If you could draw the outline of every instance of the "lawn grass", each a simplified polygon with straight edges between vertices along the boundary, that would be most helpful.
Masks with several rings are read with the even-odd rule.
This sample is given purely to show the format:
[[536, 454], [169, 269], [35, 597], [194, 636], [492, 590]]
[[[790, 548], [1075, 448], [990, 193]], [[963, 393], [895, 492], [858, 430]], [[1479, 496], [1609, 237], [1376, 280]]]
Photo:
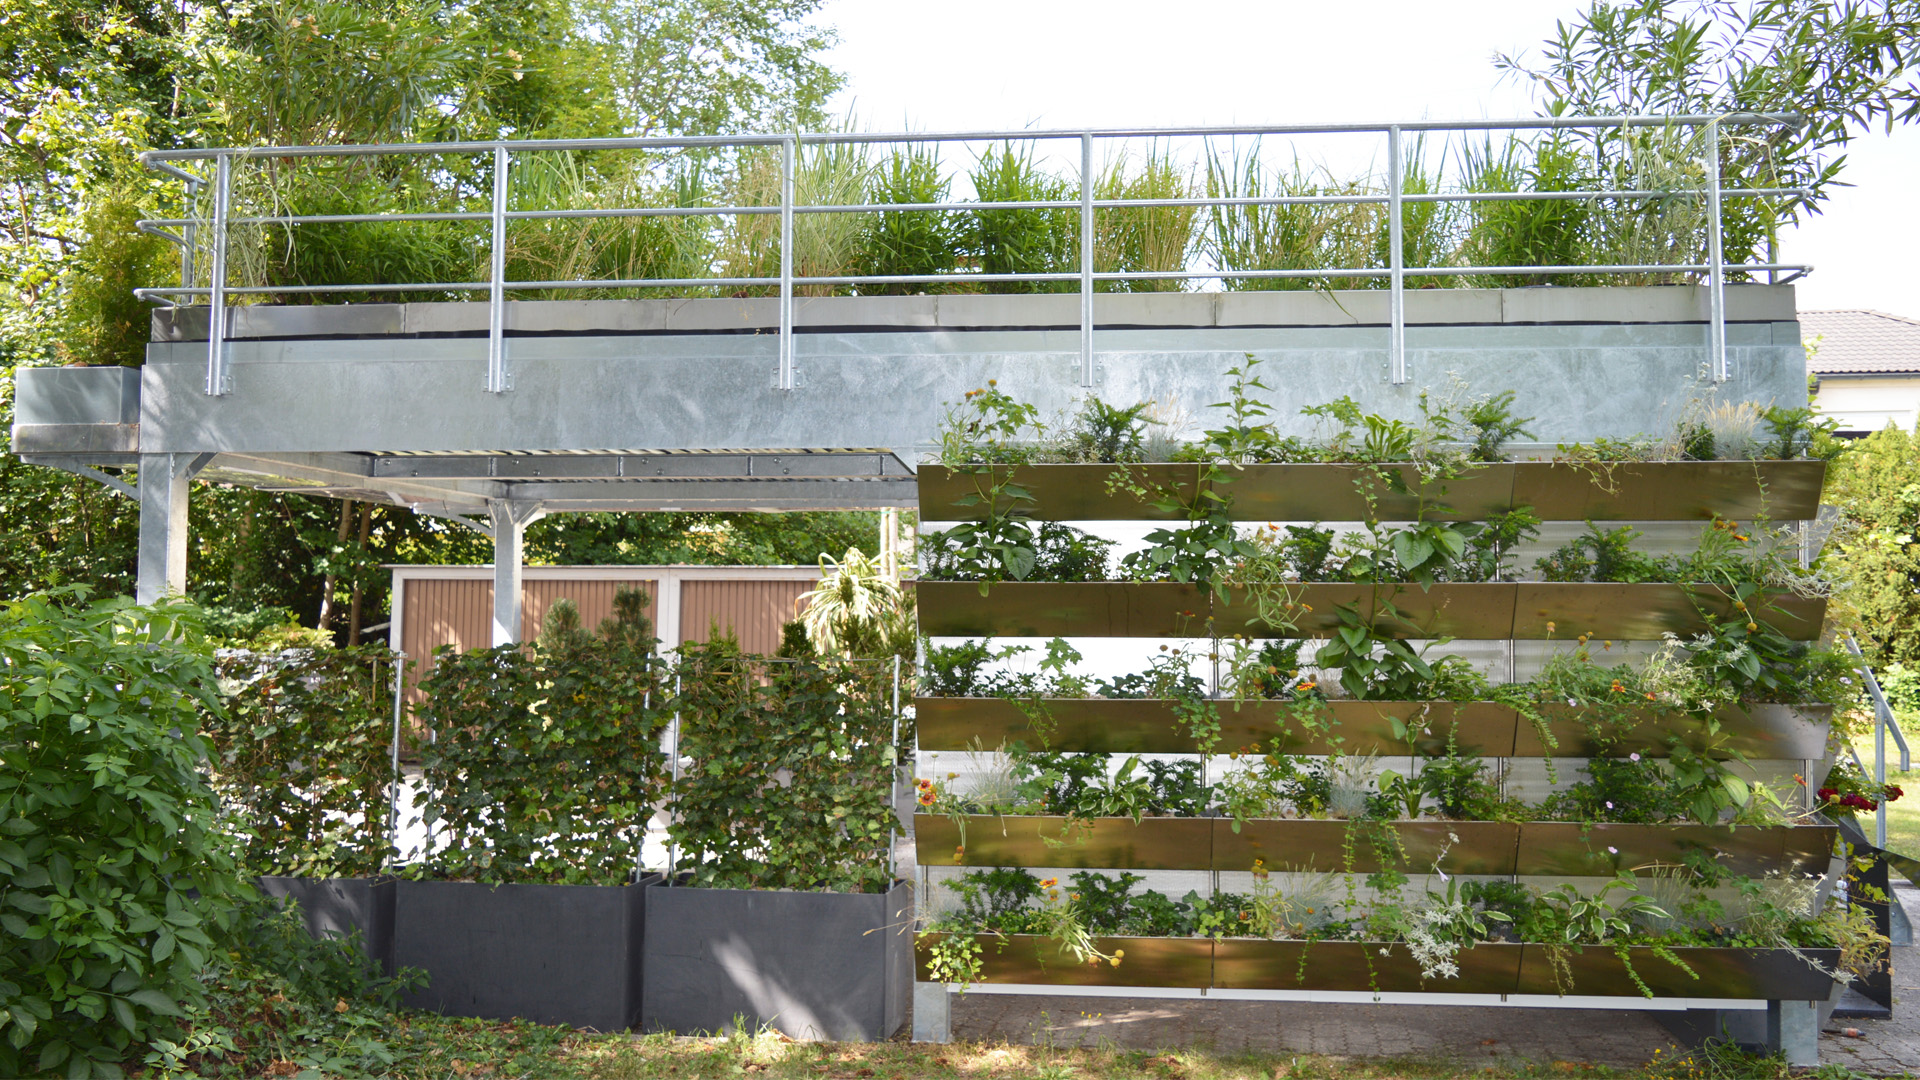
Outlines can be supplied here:
[[[764, 1034], [733, 1039], [692, 1039], [655, 1036], [576, 1043], [569, 1052], [593, 1080], [747, 1076], [809, 1080], [847, 1078], [854, 1080], [912, 1080], [916, 1078], [1076, 1080], [1384, 1080], [1391, 1078], [1538, 1077], [1613, 1078], [1688, 1076], [1687, 1068], [1622, 1069], [1569, 1062], [1464, 1063], [1440, 1057], [1358, 1059], [1278, 1052], [1220, 1054], [1194, 1049], [1142, 1051], [1107, 1048], [1063, 1048], [992, 1043], [912, 1044], [900, 1041], [872, 1044], [800, 1043]], [[1743, 1064], [1759, 1063], [1755, 1076], [1787, 1075], [1777, 1062], [1743, 1057]]]

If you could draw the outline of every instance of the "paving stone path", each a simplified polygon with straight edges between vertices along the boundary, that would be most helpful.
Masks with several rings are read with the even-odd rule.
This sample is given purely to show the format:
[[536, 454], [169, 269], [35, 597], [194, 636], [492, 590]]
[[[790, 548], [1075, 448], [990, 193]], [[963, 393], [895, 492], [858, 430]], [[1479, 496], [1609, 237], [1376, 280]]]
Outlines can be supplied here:
[[[1151, 1050], [1200, 1046], [1218, 1052], [1255, 1051], [1363, 1057], [1431, 1057], [1456, 1061], [1522, 1059], [1538, 1062], [1571, 1061], [1635, 1068], [1682, 1049], [1654, 1014], [1642, 1011], [1421, 1006], [1021, 995], [970, 993], [954, 998], [951, 1016], [954, 1036], [961, 1039]], [[1821, 1039], [1821, 1059], [1872, 1076], [1920, 1076], [1920, 947], [1895, 949], [1895, 1017], [1886, 1020], [1834, 1019]], [[1840, 1034], [1847, 1027], [1861, 1032], [1857, 1037]]]
[[[1920, 947], [1894, 948], [1894, 998], [1893, 1017], [1883, 1020], [1834, 1018], [1821, 1038], [1821, 1063], [1840, 1063], [1858, 1072], [1876, 1076], [1920, 1075]], [[1860, 1032], [1859, 1037], [1850, 1037], [1838, 1032], [1850, 1027]], [[1909, 899], [1907, 908], [1911, 914], [1917, 906]]]
[[1646, 1012], [1211, 1000], [1027, 996], [972, 993], [954, 1000], [951, 1017], [955, 1038], [1078, 1046], [1111, 1046], [1142, 1051], [1194, 1046], [1224, 1053], [1254, 1051], [1362, 1057], [1424, 1057], [1463, 1061], [1524, 1058], [1536, 1062], [1574, 1061], [1633, 1068], [1680, 1049], [1668, 1031]]

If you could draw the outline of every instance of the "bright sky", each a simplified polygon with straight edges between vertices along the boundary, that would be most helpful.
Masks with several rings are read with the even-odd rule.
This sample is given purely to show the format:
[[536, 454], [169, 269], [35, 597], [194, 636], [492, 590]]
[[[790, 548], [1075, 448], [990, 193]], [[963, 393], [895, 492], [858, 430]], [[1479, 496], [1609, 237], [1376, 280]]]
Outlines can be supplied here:
[[[841, 43], [831, 59], [850, 79], [836, 106], [871, 130], [966, 130], [1047, 127], [1293, 123], [1524, 117], [1535, 113], [1528, 90], [1493, 69], [1493, 52], [1527, 52], [1583, 4], [1565, 0], [1346, 0], [1206, 0], [1192, 5], [1118, 0], [976, 0], [963, 6], [891, 0], [828, 0], [821, 19], [839, 28]], [[1825, 214], [1782, 240], [1781, 258], [1817, 267], [1799, 288], [1800, 308], [1866, 307], [1920, 318], [1920, 273], [1910, 253], [1920, 244], [1920, 125], [1856, 140], [1844, 178], [1856, 186], [1833, 197]]]

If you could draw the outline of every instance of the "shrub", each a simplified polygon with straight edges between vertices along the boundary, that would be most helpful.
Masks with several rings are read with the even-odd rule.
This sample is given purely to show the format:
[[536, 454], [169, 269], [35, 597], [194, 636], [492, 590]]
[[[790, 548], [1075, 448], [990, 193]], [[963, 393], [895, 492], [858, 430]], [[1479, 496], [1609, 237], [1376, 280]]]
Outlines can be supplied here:
[[663, 791], [663, 764], [657, 740], [671, 712], [662, 692], [661, 661], [624, 634], [613, 640], [586, 639], [558, 649], [528, 649], [512, 645], [460, 654], [444, 648], [421, 688], [426, 698], [417, 715], [437, 737], [421, 749], [424, 789], [414, 800], [445, 845], [430, 854], [419, 872], [435, 877], [495, 883], [522, 882], [618, 885], [631, 879], [648, 819]]
[[[1073, 208], [1046, 209], [985, 209], [972, 212], [970, 245], [977, 255], [980, 272], [990, 274], [1078, 273], [1079, 212]], [[1076, 199], [1079, 194], [1074, 183], [1039, 170], [1031, 143], [1018, 147], [1011, 143], [987, 150], [970, 176], [978, 198], [982, 202], [1056, 202]], [[986, 282], [986, 291], [997, 293], [1077, 292], [1078, 281]]]
[[184, 1006], [205, 1000], [197, 977], [234, 921], [237, 898], [250, 894], [217, 822], [214, 796], [198, 769], [208, 750], [198, 730], [200, 716], [220, 710], [208, 649], [187, 605], [172, 600], [144, 609], [121, 600], [83, 607], [78, 593], [36, 594], [8, 604], [0, 620], [0, 876], [0, 1074], [18, 1076], [58, 1069], [71, 1076], [112, 1075], [135, 1050], [172, 1032]]
[[888, 851], [897, 822], [892, 804], [894, 762], [891, 666], [883, 662], [809, 657], [787, 661], [742, 654], [735, 640], [724, 637], [680, 647], [678, 710], [680, 753], [694, 762], [673, 785], [674, 821], [669, 828], [694, 885], [710, 887], [883, 892], [889, 885]]
[[340, 649], [290, 649], [272, 654], [236, 650], [222, 654], [215, 667], [230, 695], [225, 713], [212, 715], [207, 726], [215, 788], [244, 828], [244, 862], [251, 873], [309, 876], [370, 876], [381, 872], [388, 864], [392, 767], [392, 653], [383, 645]]

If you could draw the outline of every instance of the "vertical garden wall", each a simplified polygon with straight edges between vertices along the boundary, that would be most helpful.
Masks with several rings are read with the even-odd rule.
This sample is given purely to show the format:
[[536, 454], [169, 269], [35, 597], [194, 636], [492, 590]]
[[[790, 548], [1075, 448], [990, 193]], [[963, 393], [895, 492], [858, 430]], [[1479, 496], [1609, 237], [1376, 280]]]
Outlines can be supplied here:
[[[1321, 438], [1282, 436], [1267, 417], [1251, 362], [1237, 370], [1227, 425], [1195, 443], [1154, 445], [1141, 409], [1085, 408], [1076, 435], [1044, 436], [1033, 413], [991, 386], [955, 408], [942, 462], [919, 473], [922, 520], [960, 523], [931, 537], [917, 604], [930, 649], [917, 707], [920, 812], [914, 833], [924, 881], [918, 977], [926, 984], [1220, 989], [1289, 997], [1422, 993], [1817, 1002], [1884, 955], [1864, 910], [1834, 896], [1844, 870], [1829, 813], [1885, 796], [1844, 772], [1826, 777], [1833, 699], [1851, 697], [1844, 661], [1820, 645], [1825, 585], [1800, 565], [1794, 524], [1817, 511], [1824, 438], [1803, 413], [1730, 405], [1665, 437], [1563, 446], [1552, 460], [1504, 461], [1500, 444], [1524, 426], [1496, 395], [1416, 424], [1362, 415], [1350, 400], [1319, 408]], [[1138, 670], [1098, 678], [1080, 670], [1083, 653], [1126, 654], [1137, 641]], [[1699, 536], [1660, 553], [1624, 521]], [[1140, 538], [1119, 561], [1100, 531]], [[932, 1014], [945, 1009], [941, 992], [916, 998]]]

